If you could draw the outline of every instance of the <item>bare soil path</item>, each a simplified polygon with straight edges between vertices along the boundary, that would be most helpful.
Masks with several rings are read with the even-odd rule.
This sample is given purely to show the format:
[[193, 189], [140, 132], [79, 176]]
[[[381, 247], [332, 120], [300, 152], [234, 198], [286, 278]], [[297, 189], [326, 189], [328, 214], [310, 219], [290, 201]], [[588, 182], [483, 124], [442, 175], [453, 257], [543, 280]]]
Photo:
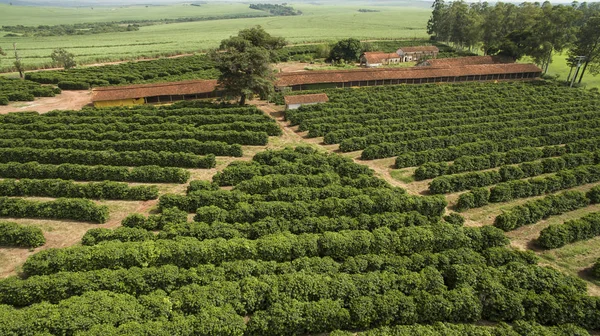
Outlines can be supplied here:
[[13, 102], [5, 106], [0, 106], [0, 114], [4, 114], [12, 112], [36, 111], [40, 113], [48, 112], [54, 110], [78, 110], [87, 105], [91, 104], [91, 96], [92, 92], [87, 90], [80, 91], [64, 91], [60, 94], [53, 97], [49, 97], [37, 98], [33, 101], [29, 102]]

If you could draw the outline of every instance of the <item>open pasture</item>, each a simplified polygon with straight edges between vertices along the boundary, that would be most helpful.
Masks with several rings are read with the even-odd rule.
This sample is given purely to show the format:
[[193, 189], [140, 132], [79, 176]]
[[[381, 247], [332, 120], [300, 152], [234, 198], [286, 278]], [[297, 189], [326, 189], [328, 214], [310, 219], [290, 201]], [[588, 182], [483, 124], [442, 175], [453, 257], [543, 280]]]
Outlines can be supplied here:
[[[25, 65], [32, 67], [48, 66], [50, 62], [49, 56], [54, 48], [62, 47], [75, 54], [78, 63], [92, 63], [198, 52], [217, 47], [221, 40], [235, 34], [238, 30], [258, 25], [263, 26], [271, 35], [284, 37], [292, 44], [322, 41], [335, 41], [342, 38], [354, 37], [362, 40], [394, 38], [427, 38], [425, 27], [430, 12], [425, 8], [399, 7], [377, 7], [382, 12], [366, 13], [358, 13], [359, 6], [335, 6], [302, 4], [294, 7], [303, 11], [304, 15], [289, 17], [272, 17], [222, 20], [166, 24], [141, 27], [139, 31], [100, 34], [83, 36], [18, 37], [2, 37], [6, 34], [0, 31], [0, 44], [5, 50], [12, 48], [12, 43], [16, 42]], [[86, 21], [85, 16], [77, 15], [76, 9], [52, 9], [59, 12], [65, 10], [64, 19], [53, 21], [29, 19], [28, 24], [54, 24]], [[181, 17], [183, 11], [170, 10], [173, 6], [163, 7], [163, 18]], [[3, 20], [11, 15], [11, 8], [0, 5], [0, 22], [19, 24]], [[143, 19], [145, 8], [141, 6], [138, 17], [133, 9], [127, 18]], [[231, 9], [230, 14], [239, 13], [240, 7], [232, 5], [210, 5]], [[6, 68], [11, 65], [10, 56], [1, 57], [0, 67]], [[116, 14], [110, 21], [117, 21], [126, 18]], [[108, 14], [97, 18], [99, 22], [108, 18]], [[193, 11], [195, 6], [185, 6]], [[184, 16], [193, 16], [192, 12]], [[225, 15], [226, 9], [221, 9]], [[156, 11], [156, 15], [162, 12]]]

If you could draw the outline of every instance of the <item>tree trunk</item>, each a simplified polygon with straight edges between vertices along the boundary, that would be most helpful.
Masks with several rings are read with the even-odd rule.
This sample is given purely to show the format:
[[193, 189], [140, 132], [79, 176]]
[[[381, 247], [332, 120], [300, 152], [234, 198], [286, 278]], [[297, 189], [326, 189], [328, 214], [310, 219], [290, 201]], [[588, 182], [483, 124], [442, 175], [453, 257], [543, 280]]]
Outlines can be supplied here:
[[244, 106], [246, 101], [246, 94], [241, 94], [241, 96], [239, 104], [240, 106]]
[[590, 61], [586, 61], [585, 65], [584, 66], [578, 81], [579, 85], [581, 83], [587, 67], [589, 62]]
[[571, 76], [572, 74], [573, 66], [571, 66], [570, 71], [566, 80], [567, 83], [570, 83]]

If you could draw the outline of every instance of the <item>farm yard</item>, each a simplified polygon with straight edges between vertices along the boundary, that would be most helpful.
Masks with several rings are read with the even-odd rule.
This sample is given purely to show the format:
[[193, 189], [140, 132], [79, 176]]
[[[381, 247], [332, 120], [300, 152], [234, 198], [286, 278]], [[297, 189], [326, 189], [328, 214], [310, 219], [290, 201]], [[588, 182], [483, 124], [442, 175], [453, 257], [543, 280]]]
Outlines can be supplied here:
[[[90, 47], [109, 37], [127, 50], [139, 35], [186, 47], [184, 56], [74, 67], [66, 43], [52, 45], [55, 63], [65, 68], [25, 72], [23, 78], [0, 78], [0, 183], [0, 335], [144, 336], [148, 335], [209, 336], [293, 335], [366, 336], [436, 335], [527, 336], [531, 335], [586, 336], [600, 333], [600, 92], [592, 87], [597, 64], [594, 38], [600, 41], [600, 7], [589, 5], [447, 3], [436, 0], [432, 8], [379, 4], [257, 4], [196, 2], [174, 5], [30, 7], [31, 26], [7, 19], [0, 40], [5, 60], [14, 54], [4, 41], [17, 40], [23, 58], [0, 65], [20, 67], [32, 59], [27, 44], [35, 40], [42, 51], [48, 43], [86, 41]], [[572, 88], [553, 74], [572, 70], [554, 63], [575, 52], [588, 54], [574, 76], [587, 76]], [[27, 15], [27, 9], [19, 3], [0, 6], [14, 15]], [[211, 51], [196, 54], [200, 39]], [[115, 53], [91, 47], [113, 60]], [[126, 58], [138, 58], [138, 50], [132, 48]], [[30, 67], [46, 66], [42, 57]], [[170, 54], [172, 50], [162, 49], [151, 55]], [[75, 52], [78, 63], [87, 57]]]

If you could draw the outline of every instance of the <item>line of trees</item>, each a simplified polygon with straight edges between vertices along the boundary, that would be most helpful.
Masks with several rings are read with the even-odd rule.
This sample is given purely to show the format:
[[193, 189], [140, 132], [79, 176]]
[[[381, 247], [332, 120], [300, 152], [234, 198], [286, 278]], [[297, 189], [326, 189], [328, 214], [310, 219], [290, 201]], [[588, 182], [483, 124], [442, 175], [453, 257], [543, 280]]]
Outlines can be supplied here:
[[443, 0], [434, 0], [433, 11], [427, 26], [428, 33], [436, 40], [452, 42], [461, 47], [471, 49], [480, 48], [485, 54], [509, 56], [516, 60], [528, 55], [547, 72], [553, 53], [568, 50], [570, 66], [576, 65], [575, 56], [586, 56], [585, 62], [579, 78], [580, 83], [587, 69], [593, 74], [600, 73], [600, 3], [574, 3], [566, 5], [553, 5], [548, 1], [542, 3], [524, 2], [519, 5], [499, 2], [494, 5], [483, 2], [469, 4], [461, 0], [447, 3]]

